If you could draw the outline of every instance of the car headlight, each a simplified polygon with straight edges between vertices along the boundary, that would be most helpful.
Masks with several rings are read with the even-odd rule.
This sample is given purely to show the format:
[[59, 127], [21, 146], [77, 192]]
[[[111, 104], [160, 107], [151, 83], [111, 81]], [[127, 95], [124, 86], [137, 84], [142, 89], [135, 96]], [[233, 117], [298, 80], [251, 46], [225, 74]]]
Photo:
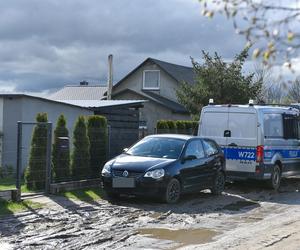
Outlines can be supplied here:
[[148, 177], [156, 179], [158, 179], [162, 178], [165, 174], [165, 173], [164, 169], [157, 169], [155, 170], [149, 171], [145, 173], [144, 177]]
[[112, 164], [113, 163], [109, 162], [105, 164], [102, 170], [102, 176], [106, 177], [110, 177], [111, 175], [111, 168]]

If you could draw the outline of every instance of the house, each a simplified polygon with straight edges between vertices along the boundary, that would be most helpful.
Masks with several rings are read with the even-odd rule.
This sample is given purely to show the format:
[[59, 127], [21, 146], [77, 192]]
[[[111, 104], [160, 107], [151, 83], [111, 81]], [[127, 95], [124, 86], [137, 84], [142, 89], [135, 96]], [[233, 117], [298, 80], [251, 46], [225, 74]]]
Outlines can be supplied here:
[[49, 99], [58, 100], [99, 100], [103, 99], [104, 95], [105, 94], [107, 90], [107, 86], [103, 85], [92, 85], [87, 82], [87, 81], [83, 81], [78, 85], [67, 85], [63, 87], [63, 88], [52, 94], [48, 97]]
[[[74, 123], [77, 119], [79, 115], [93, 115], [94, 111], [87, 108], [76, 105], [64, 103], [57, 101], [50, 100], [46, 98], [39, 97], [23, 94], [0, 94], [0, 166], [10, 166], [16, 169], [17, 155], [17, 147], [18, 137], [17, 123], [18, 121], [27, 122], [35, 122], [37, 113], [44, 112], [48, 114], [48, 121], [52, 123], [52, 127], [54, 130], [58, 116], [63, 113], [66, 118], [70, 137], [72, 137]], [[22, 168], [24, 169], [28, 162], [28, 156], [29, 156], [31, 140], [34, 124], [24, 124], [22, 128]]]
[[[68, 100], [62, 101], [52, 100], [47, 98], [34, 96], [23, 94], [0, 94], [0, 166], [10, 166], [16, 169], [17, 155], [18, 132], [17, 125], [18, 121], [34, 123], [36, 118], [37, 113], [44, 112], [48, 114], [48, 121], [52, 123], [52, 130], [54, 130], [56, 125], [57, 119], [61, 113], [65, 115], [67, 123], [67, 127], [69, 131], [70, 142], [72, 142], [73, 129], [78, 116], [100, 115], [106, 116], [110, 125], [109, 144], [109, 157], [111, 158], [122, 152], [125, 147], [128, 147], [139, 139], [138, 129], [139, 123], [139, 108], [143, 107], [144, 100], [123, 100], [119, 101], [93, 100]], [[32, 135], [34, 124], [23, 124], [22, 129], [22, 169], [24, 170], [28, 163]]]
[[178, 101], [176, 95], [176, 91], [183, 81], [193, 84], [194, 80], [194, 73], [193, 68], [174, 64], [151, 58], [148, 58], [138, 66], [117, 83], [113, 86], [112, 95], [113, 99], [122, 100], [120, 99], [131, 100], [138, 99], [149, 100], [144, 104], [144, 108], [140, 110], [140, 118], [141, 122], [140, 125], [147, 128], [148, 133], [154, 133], [155, 131], [157, 120], [163, 119], [180, 120], [190, 120], [191, 118], [189, 112]]
[[110, 131], [109, 135], [110, 137], [109, 159], [121, 153], [123, 149], [129, 147], [139, 139], [140, 110], [142, 109], [146, 100], [137, 99], [133, 100], [101, 100], [106, 97], [105, 95], [107, 90], [107, 86], [95, 85], [90, 85], [88, 82], [84, 81], [77, 85], [68, 85], [49, 96], [48, 98], [61, 102], [78, 106], [92, 110], [97, 115], [105, 116], [107, 119]]

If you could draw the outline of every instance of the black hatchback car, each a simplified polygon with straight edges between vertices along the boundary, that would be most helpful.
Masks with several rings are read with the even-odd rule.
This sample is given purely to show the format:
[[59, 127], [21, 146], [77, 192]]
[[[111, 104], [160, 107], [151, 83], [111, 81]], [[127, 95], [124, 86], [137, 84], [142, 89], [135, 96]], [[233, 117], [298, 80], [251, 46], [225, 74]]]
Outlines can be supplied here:
[[103, 186], [109, 198], [115, 198], [120, 194], [147, 195], [161, 198], [168, 203], [174, 203], [178, 201], [182, 193], [195, 192], [205, 189], [209, 189], [215, 194], [219, 194], [223, 191], [225, 182], [225, 159], [222, 151], [214, 140], [185, 135], [154, 135], [148, 136], [136, 143], [122, 154], [106, 163], [102, 171], [102, 178]]

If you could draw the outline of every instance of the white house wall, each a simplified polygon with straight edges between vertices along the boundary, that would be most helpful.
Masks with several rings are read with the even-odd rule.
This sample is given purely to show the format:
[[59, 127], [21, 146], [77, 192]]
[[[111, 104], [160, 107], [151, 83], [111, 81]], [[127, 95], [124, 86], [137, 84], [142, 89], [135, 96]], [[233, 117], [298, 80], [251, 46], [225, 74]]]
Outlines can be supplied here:
[[[17, 135], [17, 121], [30, 122], [35, 122], [36, 114], [42, 112], [48, 113], [48, 121], [53, 123], [53, 131], [54, 129], [58, 118], [60, 114], [64, 114], [66, 118], [70, 137], [72, 137], [73, 127], [79, 115], [94, 115], [93, 111], [73, 106], [51, 102], [36, 98], [27, 97], [21, 96], [23, 97], [4, 98], [4, 111], [3, 113], [4, 121], [3, 125], [4, 129], [4, 139], [3, 146], [4, 144], [3, 164], [8, 165], [16, 166]], [[33, 126], [28, 125], [24, 125], [23, 130], [22, 147], [23, 145], [22, 156], [23, 159], [22, 164], [23, 169], [26, 167], [28, 160], [31, 139], [33, 128]]]

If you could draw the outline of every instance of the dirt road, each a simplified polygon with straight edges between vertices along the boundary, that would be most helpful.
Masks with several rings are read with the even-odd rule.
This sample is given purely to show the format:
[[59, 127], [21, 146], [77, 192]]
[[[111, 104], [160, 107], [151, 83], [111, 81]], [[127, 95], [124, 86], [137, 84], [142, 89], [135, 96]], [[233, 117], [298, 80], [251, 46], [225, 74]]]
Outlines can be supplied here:
[[300, 179], [292, 179], [284, 182], [280, 193], [276, 193], [256, 184], [228, 185], [223, 195], [218, 197], [212, 196], [208, 191], [193, 195], [184, 196], [179, 204], [173, 205], [168, 205], [156, 202], [150, 202], [145, 199], [129, 198], [123, 198], [116, 203], [112, 204], [106, 201], [91, 203], [69, 201], [61, 197], [50, 197], [51, 202], [45, 208], [38, 210], [33, 210], [0, 219], [0, 249], [140, 249], [269, 249], [300, 249], [300, 191]]

